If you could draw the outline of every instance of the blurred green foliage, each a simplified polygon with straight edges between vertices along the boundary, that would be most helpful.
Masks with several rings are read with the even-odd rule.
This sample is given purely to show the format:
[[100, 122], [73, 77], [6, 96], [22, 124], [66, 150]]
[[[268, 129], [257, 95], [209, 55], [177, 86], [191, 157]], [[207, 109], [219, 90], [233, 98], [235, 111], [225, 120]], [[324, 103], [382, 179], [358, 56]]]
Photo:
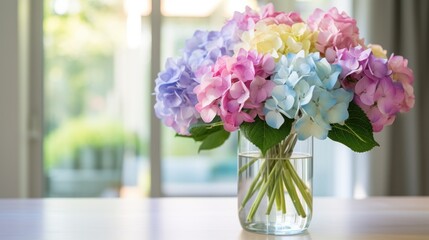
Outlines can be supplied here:
[[80, 118], [70, 120], [65, 123], [59, 128], [47, 136], [45, 140], [44, 150], [45, 158], [45, 168], [49, 169], [58, 165], [64, 159], [76, 159], [80, 151], [84, 148], [88, 148], [96, 150], [100, 150], [106, 148], [116, 149], [121, 148], [127, 151], [132, 151], [137, 155], [148, 152], [147, 143], [143, 143], [136, 134], [125, 131], [120, 123], [114, 121], [106, 120], [106, 118]]
[[116, 0], [86, 0], [64, 1], [68, 4], [73, 3], [78, 7], [73, 10], [69, 4], [63, 13], [55, 12], [55, 4], [64, 0], [45, 0], [44, 19], [44, 41], [45, 75], [44, 94], [45, 98], [44, 121], [45, 142], [44, 143], [45, 165], [47, 169], [58, 165], [62, 160], [67, 158], [76, 159], [82, 148], [91, 148], [97, 150], [103, 148], [124, 148], [134, 151], [138, 154], [147, 151], [147, 144], [142, 144], [137, 134], [126, 132], [120, 123], [106, 116], [106, 100], [114, 89], [114, 54], [124, 37], [122, 24], [125, 18], [122, 10], [122, 1]]
[[98, 114], [90, 103], [98, 99], [104, 99], [112, 89], [114, 82], [114, 56], [118, 43], [122, 41], [123, 31], [121, 25], [124, 21], [124, 14], [117, 9], [122, 9], [122, 1], [100, 0], [76, 0], [78, 6], [78, 11], [65, 12], [61, 14], [54, 12], [56, 0], [45, 0], [44, 22], [45, 92], [45, 114], [44, 129], [46, 135], [57, 128], [68, 119], [90, 114]]

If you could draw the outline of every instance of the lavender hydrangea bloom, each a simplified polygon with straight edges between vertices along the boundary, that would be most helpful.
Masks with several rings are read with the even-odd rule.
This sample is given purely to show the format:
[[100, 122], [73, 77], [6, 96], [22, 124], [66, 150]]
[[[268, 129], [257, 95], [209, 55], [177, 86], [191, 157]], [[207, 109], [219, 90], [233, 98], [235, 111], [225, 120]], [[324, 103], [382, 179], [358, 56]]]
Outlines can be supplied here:
[[176, 59], [168, 59], [165, 66], [165, 70], [159, 73], [156, 82], [155, 92], [156, 98], [155, 110], [157, 117], [161, 119], [165, 125], [171, 127], [180, 134], [189, 135], [189, 127], [201, 118], [195, 107], [198, 101], [196, 95], [193, 91], [195, 87], [199, 84], [198, 76], [198, 70], [204, 67], [213, 65], [220, 56], [229, 55], [233, 55], [232, 51], [228, 51], [225, 46], [225, 41], [220, 32], [216, 31], [196, 31], [192, 37], [186, 41], [186, 45], [183, 51], [183, 56]]
[[272, 76], [272, 80], [277, 86], [273, 89], [272, 98], [267, 100], [265, 106], [266, 121], [268, 125], [275, 128], [279, 129], [284, 122], [283, 116], [297, 120], [294, 126], [298, 135], [298, 139], [303, 140], [311, 136], [324, 140], [327, 136], [328, 132], [331, 128], [330, 124], [344, 122], [348, 117], [347, 107], [353, 98], [353, 93], [340, 88], [338, 77], [341, 72], [341, 66], [334, 64], [329, 64], [325, 58], [320, 58], [319, 53], [313, 53], [306, 56], [302, 50], [297, 54], [290, 54], [281, 58], [276, 67], [276, 73]]
[[218, 31], [196, 31], [192, 37], [186, 41], [186, 46], [183, 50], [184, 58], [192, 71], [195, 73], [200, 67], [205, 66], [213, 65], [220, 56], [228, 55], [232, 56], [233, 52], [226, 49], [225, 45], [226, 43], [223, 35]]
[[156, 82], [155, 92], [156, 96], [155, 112], [157, 117], [161, 119], [165, 125], [171, 127], [180, 134], [187, 135], [189, 134], [189, 126], [198, 121], [199, 115], [194, 106], [197, 104], [197, 100], [196, 96], [193, 92], [193, 90], [198, 84], [193, 73], [186, 61], [182, 58], [175, 59], [169, 58], [166, 63], [165, 70], [159, 73]]

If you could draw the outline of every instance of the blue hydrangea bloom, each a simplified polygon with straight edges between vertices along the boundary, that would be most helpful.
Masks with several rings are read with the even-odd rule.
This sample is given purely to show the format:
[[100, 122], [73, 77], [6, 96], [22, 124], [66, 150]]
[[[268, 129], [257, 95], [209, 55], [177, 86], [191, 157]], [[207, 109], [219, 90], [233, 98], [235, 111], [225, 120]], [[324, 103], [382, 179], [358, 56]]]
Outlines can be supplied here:
[[325, 58], [321, 58], [319, 53], [312, 53], [307, 56], [302, 51], [296, 54], [289, 54], [286, 56], [282, 56], [276, 66], [276, 70], [271, 80], [277, 85], [273, 90], [271, 98], [266, 101], [264, 108], [266, 122], [270, 126], [277, 129], [284, 123], [284, 116], [295, 120], [294, 127], [298, 135], [298, 139], [303, 140], [311, 136], [321, 139], [325, 139], [331, 129], [331, 124], [344, 122], [348, 117], [348, 113], [347, 109], [350, 102], [353, 98], [353, 93], [340, 88], [338, 77], [342, 70], [340, 66], [336, 64], [329, 64]]

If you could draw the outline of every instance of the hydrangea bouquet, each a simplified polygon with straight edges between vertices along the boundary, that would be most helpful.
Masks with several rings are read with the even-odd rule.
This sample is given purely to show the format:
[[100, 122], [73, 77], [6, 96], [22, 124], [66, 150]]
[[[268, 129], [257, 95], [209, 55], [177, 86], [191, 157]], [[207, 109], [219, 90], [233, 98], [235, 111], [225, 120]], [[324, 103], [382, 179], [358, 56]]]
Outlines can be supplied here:
[[[297, 141], [313, 137], [320, 139], [330, 138], [347, 146], [357, 152], [367, 151], [378, 145], [372, 133], [381, 131], [384, 126], [392, 124], [398, 112], [408, 112], [414, 106], [413, 73], [404, 57], [392, 54], [388, 57], [382, 47], [377, 45], [365, 45], [354, 19], [334, 8], [326, 12], [316, 9], [305, 22], [298, 13], [276, 12], [270, 3], [258, 12], [249, 8], [242, 12], [236, 12], [219, 31], [196, 31], [192, 37], [186, 41], [182, 56], [168, 59], [164, 68], [156, 80], [156, 114], [167, 126], [171, 127], [181, 136], [189, 137], [201, 142], [200, 150], [214, 148], [222, 145], [232, 132], [239, 130], [251, 142], [259, 148], [262, 157], [280, 155], [287, 159]], [[288, 191], [293, 184], [304, 199], [311, 198], [311, 193], [299, 179], [294, 178], [295, 172], [284, 165], [274, 165], [254, 180], [253, 186], [259, 186], [259, 192], [252, 188], [242, 203], [243, 208], [251, 196], [258, 198], [266, 193], [279, 181], [283, 181]], [[283, 178], [268, 182], [270, 172], [283, 171], [292, 177], [289, 184]], [[250, 221], [259, 204], [256, 198], [247, 217]], [[282, 198], [274, 193], [271, 198], [276, 200], [277, 205], [282, 206]], [[293, 204], [302, 204], [296, 195]], [[249, 165], [241, 167], [240, 173]], [[300, 216], [307, 214], [301, 211]], [[311, 205], [310, 199], [306, 204]]]

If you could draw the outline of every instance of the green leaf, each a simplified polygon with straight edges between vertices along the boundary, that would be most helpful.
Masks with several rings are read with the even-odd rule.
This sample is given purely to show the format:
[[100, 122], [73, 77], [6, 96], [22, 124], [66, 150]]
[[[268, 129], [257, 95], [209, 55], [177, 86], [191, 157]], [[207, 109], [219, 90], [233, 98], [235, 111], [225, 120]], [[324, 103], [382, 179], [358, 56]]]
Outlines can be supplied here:
[[194, 125], [190, 128], [190, 133], [191, 133], [190, 137], [191, 137], [196, 141], [202, 141], [212, 134], [219, 131], [224, 130], [223, 125], [221, 122], [215, 122], [213, 123], [201, 123]]
[[349, 113], [349, 118], [345, 121], [344, 125], [338, 124], [332, 124], [332, 130], [328, 133], [328, 137], [333, 140], [341, 143], [347, 146], [351, 149], [356, 152], [366, 152], [379, 145], [374, 139], [373, 135], [372, 126], [368, 118], [361, 108], [353, 102], [351, 102], [348, 109]]
[[188, 136], [184, 135], [176, 135], [182, 137], [193, 138], [197, 142], [202, 142], [199, 148], [198, 153], [202, 150], [207, 150], [215, 148], [220, 146], [230, 137], [230, 133], [224, 130], [222, 122], [218, 122], [206, 123], [200, 123], [193, 125], [190, 129], [190, 134], [192, 134]]
[[222, 127], [222, 130], [217, 131], [207, 136], [202, 142], [202, 143], [199, 148], [198, 152], [200, 152], [202, 150], [206, 150], [213, 149], [220, 146], [229, 138], [230, 134], [230, 132], [225, 131]]
[[285, 117], [285, 122], [279, 129], [275, 129], [269, 126], [265, 121], [260, 119], [261, 118], [256, 118], [254, 123], [244, 123], [240, 126], [240, 130], [243, 135], [251, 142], [260, 149], [263, 155], [266, 155], [267, 150], [279, 143], [283, 140], [289, 135], [291, 128], [293, 120]]

